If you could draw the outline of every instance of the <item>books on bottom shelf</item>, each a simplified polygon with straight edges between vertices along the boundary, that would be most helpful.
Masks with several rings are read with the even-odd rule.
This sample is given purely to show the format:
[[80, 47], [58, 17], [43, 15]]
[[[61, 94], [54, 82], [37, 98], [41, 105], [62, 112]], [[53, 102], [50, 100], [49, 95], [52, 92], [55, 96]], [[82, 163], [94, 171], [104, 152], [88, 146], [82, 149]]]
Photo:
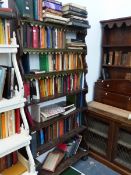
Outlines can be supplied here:
[[49, 152], [44, 160], [44, 162], [42, 166], [42, 169], [49, 171], [54, 172], [57, 167], [63, 159], [65, 160], [70, 157], [71, 157], [77, 153], [79, 146], [82, 140], [82, 136], [80, 135], [76, 135], [76, 136], [68, 141], [68, 142], [57, 145], [57, 146], [53, 151]]

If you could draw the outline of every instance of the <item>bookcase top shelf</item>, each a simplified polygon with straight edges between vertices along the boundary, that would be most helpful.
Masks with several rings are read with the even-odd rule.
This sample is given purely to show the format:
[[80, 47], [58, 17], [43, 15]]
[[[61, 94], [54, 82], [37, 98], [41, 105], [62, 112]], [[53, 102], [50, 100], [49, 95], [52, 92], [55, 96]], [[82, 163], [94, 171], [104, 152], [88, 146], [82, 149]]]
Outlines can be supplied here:
[[36, 74], [25, 74], [24, 77], [26, 80], [29, 79], [31, 79], [43, 77], [51, 77], [55, 75], [64, 75], [74, 73], [86, 72], [88, 70], [84, 69], [72, 69], [72, 70], [58, 71], [48, 72]]
[[0, 113], [3, 112], [11, 110], [18, 108], [24, 107], [24, 103], [26, 100], [27, 99], [23, 98], [19, 95], [20, 96], [16, 96], [10, 99], [4, 99], [0, 100]]
[[42, 98], [39, 100], [32, 100], [32, 102], [31, 103], [27, 103], [24, 105], [29, 106], [35, 104], [36, 104], [50, 100], [56, 99], [60, 97], [68, 96], [80, 93], [80, 92], [84, 92], [87, 93], [88, 91], [88, 87], [81, 90], [78, 90], [65, 93], [60, 93], [56, 95], [46, 97]]
[[74, 129], [69, 132], [68, 132], [61, 137], [58, 138], [50, 141], [47, 143], [40, 146], [39, 146], [37, 150], [38, 154], [41, 154], [52, 148], [56, 146], [57, 144], [62, 143], [69, 139], [69, 138], [73, 137], [77, 134], [81, 133], [82, 132], [86, 129], [86, 126], [81, 126], [79, 127]]
[[55, 49], [41, 48], [36, 48], [38, 49], [32, 48], [23, 48], [23, 52], [26, 54], [27, 53], [66, 53], [69, 52], [67, 53], [72, 52], [83, 54], [86, 54], [87, 52], [87, 50], [85, 49]]
[[103, 27], [113, 28], [114, 26], [121, 27], [123, 25], [128, 26], [126, 27], [131, 26], [131, 17], [124, 17], [126, 18], [121, 18], [106, 20], [100, 21], [100, 23], [101, 23]]
[[17, 48], [20, 46], [16, 45], [12, 45], [14, 44], [9, 45], [5, 44], [4, 45], [0, 44], [0, 53], [17, 53]]
[[29, 145], [31, 139], [31, 135], [30, 137], [27, 132], [23, 129], [22, 130], [20, 134], [15, 134], [9, 137], [4, 139], [0, 139], [0, 158], [8, 154], [10, 154], [10, 153], [15, 151], [25, 146]]

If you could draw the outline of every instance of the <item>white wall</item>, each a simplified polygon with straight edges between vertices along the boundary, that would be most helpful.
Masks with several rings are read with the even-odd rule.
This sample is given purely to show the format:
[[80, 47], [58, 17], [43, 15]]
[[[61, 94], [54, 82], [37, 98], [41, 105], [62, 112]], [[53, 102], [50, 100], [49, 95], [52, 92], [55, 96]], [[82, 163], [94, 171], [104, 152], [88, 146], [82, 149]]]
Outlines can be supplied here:
[[89, 91], [87, 95], [87, 100], [88, 102], [92, 100], [93, 98], [93, 96], [94, 82], [98, 79], [99, 75], [100, 67], [100, 63], [101, 57], [100, 59], [101, 43], [101, 29], [99, 21], [109, 19], [118, 18], [122, 17], [131, 16], [131, 0], [62, 0], [62, 2], [63, 4], [68, 3], [74, 3], [82, 5], [87, 7], [88, 15], [88, 19], [91, 26], [92, 27], [88, 30], [88, 34], [86, 38], [87, 45], [88, 49], [87, 60], [88, 68], [87, 81], [89, 89]]

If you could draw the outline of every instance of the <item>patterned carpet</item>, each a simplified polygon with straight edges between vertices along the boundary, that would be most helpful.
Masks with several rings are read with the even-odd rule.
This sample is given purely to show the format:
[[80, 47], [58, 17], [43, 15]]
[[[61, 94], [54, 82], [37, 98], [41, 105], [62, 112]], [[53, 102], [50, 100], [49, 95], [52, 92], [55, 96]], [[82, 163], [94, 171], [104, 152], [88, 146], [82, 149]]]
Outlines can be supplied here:
[[79, 161], [75, 164], [72, 166], [74, 167], [86, 175], [121, 175], [119, 174], [106, 166], [93, 159], [89, 157], [88, 160], [84, 161], [81, 160]]

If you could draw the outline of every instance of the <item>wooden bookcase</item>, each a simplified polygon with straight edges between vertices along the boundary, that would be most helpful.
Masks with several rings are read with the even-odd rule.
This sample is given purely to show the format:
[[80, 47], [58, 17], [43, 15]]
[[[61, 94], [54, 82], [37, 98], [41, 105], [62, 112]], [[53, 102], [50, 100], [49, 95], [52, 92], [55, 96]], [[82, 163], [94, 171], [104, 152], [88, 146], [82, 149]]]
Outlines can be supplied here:
[[[125, 110], [125, 112], [131, 113], [131, 36], [130, 38], [131, 30], [131, 17], [126, 17], [128, 18], [123, 18], [101, 21], [102, 34], [101, 63], [101, 74], [100, 78], [95, 83], [94, 96], [94, 100], [103, 106], [103, 108], [88, 106], [88, 113], [87, 117], [88, 129], [87, 127], [88, 133], [86, 139], [89, 145], [90, 149], [90, 154], [97, 159], [117, 171], [123, 175], [129, 175], [131, 171], [130, 166], [131, 168], [131, 151], [131, 144], [130, 140], [131, 136], [131, 124], [130, 117], [124, 118], [121, 114], [121, 110]], [[108, 105], [107, 109], [104, 105]]]
[[[11, 67], [15, 68], [14, 69], [14, 73], [16, 77], [17, 85], [18, 86], [16, 89], [12, 89], [13, 92], [14, 90], [14, 95], [13, 95], [8, 99], [3, 97], [3, 92], [2, 95], [2, 99], [0, 99], [0, 117], [1, 123], [0, 130], [6, 132], [5, 136], [1, 135], [0, 142], [0, 159], [1, 159], [0, 163], [2, 167], [1, 167], [1, 173], [4, 174], [9, 174], [17, 171], [17, 167], [18, 168], [20, 164], [27, 168], [26, 172], [25, 172], [20, 175], [35, 175], [37, 174], [35, 170], [35, 165], [32, 154], [30, 148], [30, 143], [31, 137], [29, 134], [29, 128], [27, 120], [25, 115], [24, 108], [25, 103], [26, 99], [24, 97], [24, 93], [23, 84], [16, 58], [17, 52], [19, 47], [16, 42], [16, 37], [14, 32], [13, 31], [13, 36], [14, 37], [10, 38], [11, 42], [7, 44], [6, 39], [4, 44], [0, 44], [0, 56], [1, 54], [0, 62], [1, 66], [9, 66], [8, 63], [11, 63]], [[12, 153], [17, 151], [24, 147], [26, 148], [26, 152], [28, 156], [27, 164], [24, 164], [24, 160], [22, 161], [18, 155], [18, 160], [19, 160], [16, 164], [7, 168], [8, 167], [4, 164], [9, 164], [7, 162], [7, 155], [12, 154]], [[14, 111], [18, 108], [21, 115], [22, 125], [18, 134], [15, 129], [16, 125], [15, 120], [13, 117], [15, 114], [11, 113], [12, 116], [10, 116], [7, 113], [10, 111]], [[0, 12], [0, 19], [5, 20], [10, 20], [16, 16], [12, 13], [4, 12]], [[13, 128], [14, 126], [14, 132], [13, 130], [12, 134], [6, 133], [11, 131], [7, 130], [12, 127]], [[4, 117], [5, 123], [2, 123], [2, 114], [4, 114], [3, 119]], [[6, 60], [7, 65], [3, 64], [3, 59]], [[10, 120], [14, 120], [14, 123], [8, 123], [12, 121], [8, 121]], [[12, 160], [11, 161], [10, 159], [10, 165]], [[6, 76], [8, 76], [7, 74], [6, 72]], [[2, 80], [0, 80], [1, 82], [2, 84]], [[2, 169], [4, 167], [5, 167], [3, 170]], [[10, 117], [12, 118], [6, 118]], [[5, 160], [3, 158], [4, 156]]]
[[[36, 140], [37, 138], [38, 140], [38, 133], [42, 130], [48, 128], [61, 120], [65, 120], [70, 118], [73, 122], [73, 118], [80, 114], [82, 119], [80, 125], [78, 126], [73, 126], [67, 133], [67, 131], [61, 136], [54, 137], [40, 145], [37, 144], [36, 150], [34, 158], [44, 153], [55, 146], [68, 140], [73, 137], [77, 134], [82, 133], [86, 128], [85, 118], [87, 109], [86, 96], [87, 91], [88, 93], [88, 87], [86, 81], [86, 79], [87, 67], [85, 58], [87, 53], [87, 48], [85, 47], [81, 49], [70, 49], [66, 47], [60, 48], [39, 48], [41, 47], [36, 48], [24, 47], [24, 43], [20, 42], [24, 40], [20, 38], [21, 35], [23, 37], [21, 32], [24, 25], [32, 26], [45, 27], [51, 26], [52, 27], [59, 29], [65, 33], [68, 31], [77, 33], [78, 34], [82, 36], [82, 40], [86, 41], [85, 40], [85, 37], [87, 33], [87, 28], [78, 27], [78, 28], [71, 26], [64, 25], [60, 24], [50, 23], [44, 23], [39, 21], [27, 20], [20, 19], [18, 23], [18, 28], [17, 32], [19, 35], [20, 52], [21, 58], [23, 55], [30, 54], [37, 54], [35, 55], [44, 54], [63, 54], [61, 55], [68, 54], [80, 54], [82, 58], [82, 62], [83, 66], [81, 68], [77, 67], [72, 69], [65, 69], [60, 70], [46, 71], [45, 73], [35, 74], [28, 73], [26, 74], [23, 73], [23, 80], [27, 82], [29, 82], [33, 79], [37, 79], [38, 80], [42, 78], [51, 77], [56, 76], [54, 77], [58, 77], [64, 75], [78, 74], [82, 73], [83, 75], [83, 79], [84, 83], [82, 88], [78, 88], [60, 92], [62, 93], [58, 93], [58, 92], [53, 95], [48, 95], [45, 97], [40, 97], [40, 99], [36, 100], [32, 100], [28, 103], [25, 105], [28, 106], [28, 107], [43, 102], [56, 99], [60, 97], [73, 97], [81, 94], [83, 98], [82, 99], [82, 105], [78, 106], [74, 111], [66, 115], [61, 115], [44, 122], [34, 122], [34, 126], [30, 128], [32, 132], [36, 132], [37, 134]], [[54, 173], [48, 172], [43, 170], [39, 170], [41, 175], [47, 174], [58, 175], [72, 164], [84, 156], [88, 155], [88, 151], [85, 151], [79, 150], [77, 154], [70, 158], [69, 158], [61, 163], [58, 167]], [[77, 99], [78, 102], [81, 99]]]

